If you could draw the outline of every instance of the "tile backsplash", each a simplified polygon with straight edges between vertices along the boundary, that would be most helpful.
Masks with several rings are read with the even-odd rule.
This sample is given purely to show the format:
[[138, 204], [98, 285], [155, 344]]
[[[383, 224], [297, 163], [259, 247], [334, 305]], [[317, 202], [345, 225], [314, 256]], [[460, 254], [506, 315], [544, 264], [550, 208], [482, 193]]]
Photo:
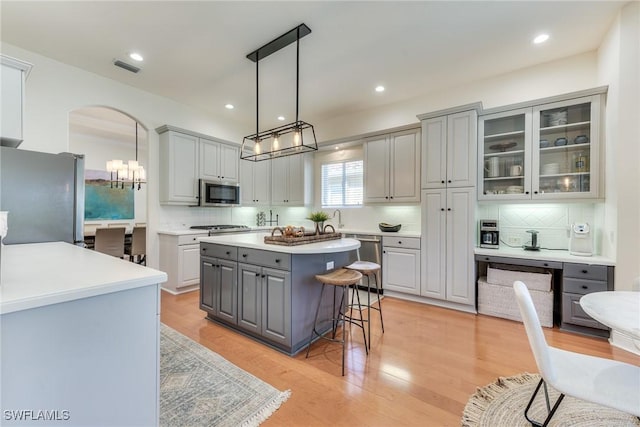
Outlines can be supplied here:
[[501, 245], [514, 246], [522, 246], [531, 242], [531, 233], [527, 233], [527, 230], [538, 230], [538, 243], [542, 248], [553, 249], [568, 249], [571, 224], [579, 222], [588, 222], [594, 231], [595, 247], [597, 252], [598, 246], [598, 233], [599, 213], [595, 204], [554, 204], [531, 205], [527, 204], [496, 204], [479, 206], [478, 219], [498, 219]]

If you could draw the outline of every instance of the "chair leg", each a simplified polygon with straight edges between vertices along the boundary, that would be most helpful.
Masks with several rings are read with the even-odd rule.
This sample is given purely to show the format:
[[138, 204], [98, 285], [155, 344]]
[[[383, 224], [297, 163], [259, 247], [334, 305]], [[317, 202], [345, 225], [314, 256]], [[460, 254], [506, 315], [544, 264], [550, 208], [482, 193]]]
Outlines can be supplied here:
[[[343, 292], [341, 301], [341, 305], [343, 308], [343, 320], [342, 343], [342, 376], [344, 376], [345, 368], [345, 358], [346, 336], [346, 322], [345, 317], [347, 308], [348, 300], [348, 295], [344, 295], [348, 293], [348, 286], [343, 286]], [[338, 318], [340, 317], [338, 314]]]
[[377, 309], [379, 313], [380, 317], [382, 333], [384, 333], [384, 324], [383, 319], [381, 302], [380, 297], [380, 293], [381, 289], [378, 272], [375, 273], [376, 278], [376, 282], [377, 300], [378, 305]]
[[[358, 309], [360, 320], [360, 325], [362, 329], [365, 349], [367, 355], [369, 354], [370, 342], [368, 348], [367, 343], [367, 336], [364, 329], [364, 320], [362, 310], [362, 305], [360, 299], [360, 298], [356, 285], [354, 285], [354, 292], [356, 293], [358, 305]], [[370, 314], [369, 314], [368, 315], [368, 323], [370, 320]], [[354, 319], [351, 316], [351, 312], [350, 315], [350, 319]], [[370, 310], [366, 310], [368, 311], [368, 313], [370, 313]], [[370, 327], [369, 329], [369, 335], [370, 333]]]
[[565, 394], [560, 394], [553, 407], [546, 417], [545, 421], [541, 424], [529, 418], [528, 413], [542, 385], [544, 385], [545, 396], [546, 398], [547, 408], [549, 408], [548, 394], [547, 393], [546, 384], [542, 378], [536, 387], [536, 388], [525, 410], [524, 415], [526, 419], [532, 426], [539, 427], [546, 427], [555, 413], [564, 398]]

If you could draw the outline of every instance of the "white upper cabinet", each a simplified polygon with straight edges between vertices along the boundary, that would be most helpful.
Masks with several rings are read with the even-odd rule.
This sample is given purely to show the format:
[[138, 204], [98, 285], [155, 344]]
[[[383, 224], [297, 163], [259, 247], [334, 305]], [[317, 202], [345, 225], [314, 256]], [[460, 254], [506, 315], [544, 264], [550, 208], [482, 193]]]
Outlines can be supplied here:
[[415, 129], [406, 131], [398, 132], [368, 139], [364, 144], [364, 203], [373, 203], [390, 202], [394, 203], [409, 202], [416, 202], [420, 200], [420, 130]]
[[208, 138], [196, 133], [165, 125], [156, 129], [160, 136], [159, 156], [160, 160], [160, 204], [197, 206], [199, 194], [199, 179], [211, 180], [232, 183], [237, 183], [239, 176], [239, 147]]
[[271, 162], [271, 201], [273, 206], [302, 206], [310, 203], [312, 194], [312, 157], [308, 154], [297, 154], [273, 159], [265, 162]]
[[238, 171], [239, 151], [238, 147], [232, 146], [214, 141], [200, 138], [200, 178], [204, 179], [234, 183], [238, 181], [239, 175]]
[[422, 120], [423, 149], [422, 154], [422, 188], [470, 187], [475, 186], [476, 180], [477, 111], [472, 110]]
[[578, 199], [603, 197], [600, 193], [601, 117], [601, 107], [602, 95], [592, 95], [483, 116], [479, 120], [480, 153], [478, 179], [480, 183], [478, 194], [479, 200], [530, 200]]
[[2, 55], [0, 55], [1, 62], [0, 75], [1, 88], [0, 125], [0, 140], [2, 145], [16, 147], [23, 141], [23, 128], [24, 106], [25, 82], [26, 76], [31, 69], [32, 65], [22, 61]]
[[263, 161], [257, 162], [242, 160], [240, 162], [240, 184], [241, 202], [243, 206], [268, 206], [271, 201], [271, 161]]

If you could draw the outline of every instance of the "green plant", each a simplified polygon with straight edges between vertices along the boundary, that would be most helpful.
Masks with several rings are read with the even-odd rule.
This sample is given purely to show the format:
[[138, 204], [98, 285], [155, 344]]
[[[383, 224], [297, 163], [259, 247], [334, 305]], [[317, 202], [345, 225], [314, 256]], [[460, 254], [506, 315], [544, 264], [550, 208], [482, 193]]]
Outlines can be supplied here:
[[329, 219], [329, 215], [326, 213], [322, 211], [316, 211], [318, 212], [313, 212], [309, 214], [310, 215], [306, 218], [314, 222], [323, 222]]

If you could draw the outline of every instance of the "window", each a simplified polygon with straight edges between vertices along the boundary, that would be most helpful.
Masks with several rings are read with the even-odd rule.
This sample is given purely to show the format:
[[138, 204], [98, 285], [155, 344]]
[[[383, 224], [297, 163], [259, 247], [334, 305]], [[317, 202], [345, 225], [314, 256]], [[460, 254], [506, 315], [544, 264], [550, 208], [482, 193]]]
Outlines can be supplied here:
[[321, 201], [322, 206], [353, 206], [362, 205], [363, 197], [363, 160], [334, 163], [322, 164], [321, 169], [321, 190], [322, 194]]

